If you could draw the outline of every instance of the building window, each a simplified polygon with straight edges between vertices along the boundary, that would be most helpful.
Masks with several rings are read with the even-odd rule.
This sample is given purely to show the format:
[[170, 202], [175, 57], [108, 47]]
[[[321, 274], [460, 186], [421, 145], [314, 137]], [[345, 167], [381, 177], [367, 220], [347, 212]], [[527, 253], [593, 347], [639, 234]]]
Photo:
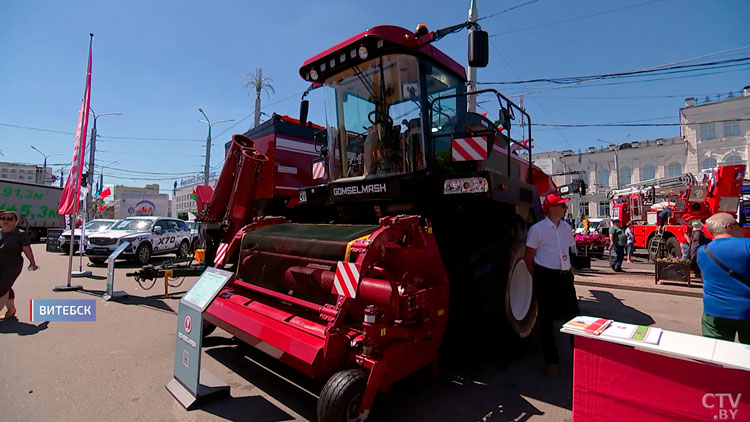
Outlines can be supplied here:
[[619, 179], [620, 187], [622, 186], [631, 184], [632, 176], [632, 169], [629, 167], [623, 167], [619, 169], [619, 174], [620, 172]]
[[642, 181], [655, 179], [655, 167], [652, 165], [645, 165], [641, 170], [640, 180]]
[[602, 169], [598, 171], [597, 178], [597, 184], [601, 187], [609, 187], [609, 183], [610, 171], [606, 169]]
[[703, 123], [700, 125], [701, 131], [701, 139], [713, 139], [715, 138], [715, 134], [714, 123]]
[[674, 163], [669, 164], [667, 168], [667, 177], [680, 175], [682, 173], [682, 169], [680, 163], [676, 162], [672, 162]]
[[610, 205], [609, 201], [599, 201], [599, 216], [601, 217], [610, 215]]
[[724, 135], [725, 137], [732, 136], [739, 136], [740, 133], [739, 128], [739, 121], [728, 121], [724, 123]]
[[706, 169], [711, 169], [717, 167], [717, 160], [714, 158], [707, 158], [705, 159], [704, 159], [701, 165], [701, 170]]
[[740, 156], [736, 155], [730, 155], [725, 159], [723, 164], [726, 165], [731, 165], [744, 164], [744, 161]]

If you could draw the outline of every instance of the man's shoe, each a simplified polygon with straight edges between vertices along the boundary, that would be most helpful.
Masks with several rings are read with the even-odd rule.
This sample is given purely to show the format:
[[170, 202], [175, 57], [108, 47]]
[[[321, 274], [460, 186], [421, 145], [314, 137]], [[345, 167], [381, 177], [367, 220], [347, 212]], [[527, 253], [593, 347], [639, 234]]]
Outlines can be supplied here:
[[617, 272], [624, 272], [622, 273], [627, 272], [621, 268], [616, 269], [613, 271]]
[[550, 378], [557, 378], [558, 374], [558, 366], [555, 364], [547, 364], [544, 371], [546, 376]]

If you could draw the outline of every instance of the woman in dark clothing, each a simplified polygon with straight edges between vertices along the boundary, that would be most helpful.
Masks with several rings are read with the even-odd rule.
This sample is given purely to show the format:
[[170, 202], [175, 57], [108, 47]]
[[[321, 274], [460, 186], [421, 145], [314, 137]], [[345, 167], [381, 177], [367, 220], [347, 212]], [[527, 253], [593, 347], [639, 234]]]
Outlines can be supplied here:
[[29, 237], [27, 233], [20, 231], [16, 228], [19, 219], [17, 213], [5, 211], [7, 212], [0, 212], [0, 310], [7, 306], [7, 311], [4, 319], [14, 318], [16, 311], [14, 300], [15, 295], [11, 287], [21, 273], [23, 266], [23, 258], [21, 254], [23, 252], [31, 263], [28, 268], [29, 271], [34, 271], [38, 269], [30, 245]]

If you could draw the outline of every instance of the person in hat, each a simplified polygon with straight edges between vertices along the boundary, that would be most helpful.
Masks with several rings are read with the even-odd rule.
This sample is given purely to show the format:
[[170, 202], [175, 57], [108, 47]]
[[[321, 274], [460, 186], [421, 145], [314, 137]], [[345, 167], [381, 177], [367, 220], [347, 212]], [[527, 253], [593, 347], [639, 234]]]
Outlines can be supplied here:
[[22, 251], [30, 261], [29, 271], [34, 271], [38, 269], [35, 263], [35, 259], [30, 246], [30, 240], [28, 234], [17, 229], [17, 225], [19, 220], [18, 214], [11, 211], [0, 211], [0, 310], [7, 306], [7, 311], [4, 318], [6, 320], [14, 317], [16, 313], [15, 303], [14, 302], [15, 296], [12, 287], [22, 270], [23, 266], [23, 262]]
[[571, 267], [570, 249], [576, 247], [571, 226], [561, 219], [566, 213], [569, 199], [560, 197], [557, 193], [548, 194], [543, 203], [543, 209], [547, 213], [547, 217], [533, 225], [529, 230], [526, 242], [525, 264], [532, 276], [539, 307], [539, 324], [543, 354], [545, 362], [545, 373], [551, 377], [556, 377], [559, 357], [554, 338], [553, 318], [558, 314], [569, 320], [579, 314], [576, 292], [573, 284], [574, 278]]

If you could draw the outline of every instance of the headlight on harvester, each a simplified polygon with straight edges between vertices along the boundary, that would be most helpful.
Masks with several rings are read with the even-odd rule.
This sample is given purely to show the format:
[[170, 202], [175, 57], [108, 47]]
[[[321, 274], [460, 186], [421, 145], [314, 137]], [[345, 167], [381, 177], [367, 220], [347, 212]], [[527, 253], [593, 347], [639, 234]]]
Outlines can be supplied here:
[[484, 193], [488, 192], [488, 184], [487, 179], [479, 177], [470, 178], [449, 179], [444, 182], [444, 194], [480, 193]]

